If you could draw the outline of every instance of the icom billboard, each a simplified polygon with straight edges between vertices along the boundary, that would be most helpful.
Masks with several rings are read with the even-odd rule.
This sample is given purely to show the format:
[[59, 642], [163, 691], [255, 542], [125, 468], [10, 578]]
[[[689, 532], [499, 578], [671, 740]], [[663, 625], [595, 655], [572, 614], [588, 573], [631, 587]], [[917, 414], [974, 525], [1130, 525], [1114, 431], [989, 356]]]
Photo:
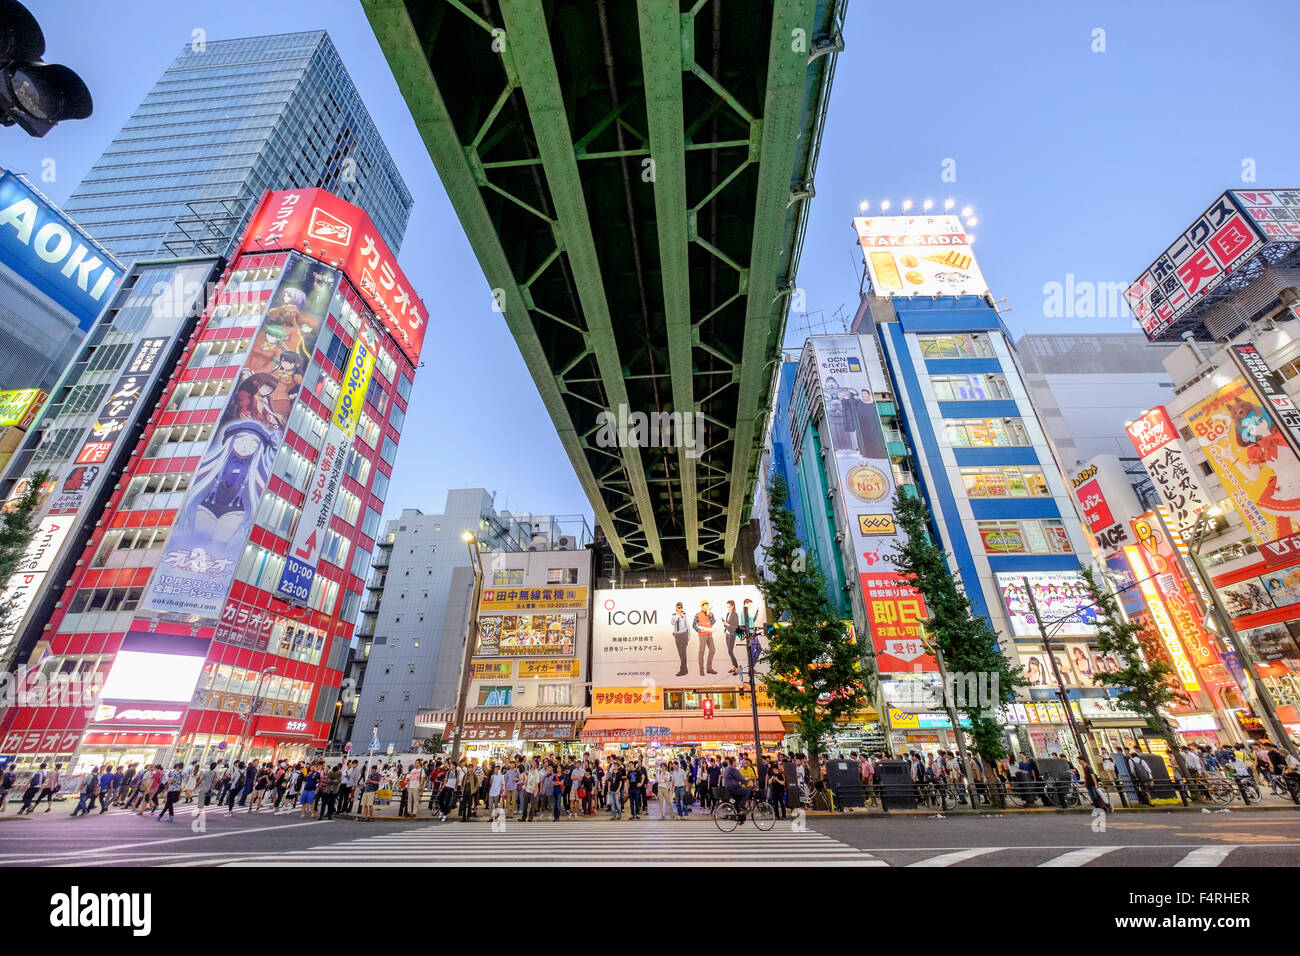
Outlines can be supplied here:
[[638, 693], [647, 688], [737, 686], [747, 640], [758, 640], [766, 647], [763, 629], [766, 617], [762, 595], [756, 586], [723, 584], [714, 586], [653, 589], [635, 588], [595, 591], [593, 609], [592, 684], [599, 689], [624, 688]]

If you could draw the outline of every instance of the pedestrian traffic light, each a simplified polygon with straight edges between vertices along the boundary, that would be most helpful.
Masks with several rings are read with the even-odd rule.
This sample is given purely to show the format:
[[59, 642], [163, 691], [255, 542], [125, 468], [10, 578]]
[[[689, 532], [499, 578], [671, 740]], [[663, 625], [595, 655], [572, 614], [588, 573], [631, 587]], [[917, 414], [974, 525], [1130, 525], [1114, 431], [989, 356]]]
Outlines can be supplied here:
[[702, 702], [702, 711], [704, 719], [712, 719], [714, 715], [714, 701], [710, 698], [705, 698]]
[[46, 41], [35, 18], [18, 0], [0, 0], [0, 126], [18, 125], [31, 136], [42, 137], [61, 120], [89, 118], [93, 110], [91, 94], [80, 76], [66, 66], [42, 62]]

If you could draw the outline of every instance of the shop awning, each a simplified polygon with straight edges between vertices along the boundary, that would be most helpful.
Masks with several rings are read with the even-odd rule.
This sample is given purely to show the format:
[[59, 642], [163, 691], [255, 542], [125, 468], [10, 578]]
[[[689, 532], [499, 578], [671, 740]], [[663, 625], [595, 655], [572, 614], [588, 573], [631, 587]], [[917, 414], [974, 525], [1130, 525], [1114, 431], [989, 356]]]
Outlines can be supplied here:
[[[466, 710], [464, 721], [468, 724], [518, 721], [555, 723], [560, 722], [574, 722], [582, 719], [586, 711], [580, 707], [544, 707], [540, 708], [470, 708]], [[453, 725], [455, 720], [455, 710], [419, 711], [414, 719], [417, 726]]]
[[[751, 716], [724, 716], [708, 719], [701, 716], [679, 717], [655, 716], [641, 717], [593, 717], [587, 719], [580, 735], [581, 739], [591, 741], [630, 742], [647, 742], [651, 740], [672, 743], [691, 743], [709, 741], [740, 743], [753, 742], [753, 722]], [[760, 739], [765, 742], [778, 742], [787, 734], [779, 716], [773, 715], [759, 715]]]

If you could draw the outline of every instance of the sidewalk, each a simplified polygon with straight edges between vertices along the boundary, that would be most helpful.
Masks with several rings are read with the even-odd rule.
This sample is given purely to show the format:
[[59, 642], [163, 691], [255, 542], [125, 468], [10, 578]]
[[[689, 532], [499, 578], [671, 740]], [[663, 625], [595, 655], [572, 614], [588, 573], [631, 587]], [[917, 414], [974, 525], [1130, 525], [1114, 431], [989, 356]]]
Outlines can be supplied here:
[[[934, 808], [883, 811], [878, 804], [865, 808], [852, 808], [842, 811], [805, 810], [807, 818], [880, 818], [909, 816], [932, 817], [936, 816], [1053, 814], [1072, 813], [1090, 815], [1093, 808], [1085, 802], [1072, 809], [1039, 806], [1026, 808], [1009, 806], [1005, 810], [984, 804], [975, 809], [961, 804], [949, 811]], [[1267, 794], [1259, 804], [1246, 805], [1237, 800], [1225, 807], [1212, 802], [1193, 802], [1188, 805], [1148, 806], [1139, 805], [1121, 806], [1115, 793], [1106, 792], [1115, 813], [1136, 813], [1179, 812], [1183, 813], [1230, 812], [1300, 811], [1300, 807], [1288, 799]], [[553, 820], [551, 810], [537, 812], [537, 822], [612, 822], [608, 810], [601, 809], [595, 815], [570, 818], [566, 813], [557, 821]], [[396, 823], [412, 820], [398, 816], [399, 803], [395, 801], [388, 806], [375, 806], [375, 820]], [[413, 821], [436, 822], [441, 818], [437, 812], [429, 813], [427, 794]], [[710, 813], [696, 804], [692, 812], [683, 822], [711, 821]], [[491, 822], [491, 811], [481, 804], [469, 822]], [[350, 820], [362, 819], [360, 813], [338, 812], [337, 817]], [[458, 811], [454, 809], [448, 814], [447, 822], [460, 822]], [[643, 815], [641, 819], [659, 821], [656, 804], [654, 815]], [[505, 818], [516, 823], [520, 818], [516, 815]], [[623, 821], [630, 820], [625, 808]]]

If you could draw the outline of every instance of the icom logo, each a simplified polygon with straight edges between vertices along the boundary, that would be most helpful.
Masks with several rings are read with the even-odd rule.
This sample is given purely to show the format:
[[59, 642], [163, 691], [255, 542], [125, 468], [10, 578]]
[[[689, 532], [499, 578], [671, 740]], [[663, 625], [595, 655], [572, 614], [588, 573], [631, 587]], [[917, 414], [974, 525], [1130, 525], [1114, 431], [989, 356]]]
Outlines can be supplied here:
[[312, 215], [308, 228], [308, 235], [321, 241], [346, 246], [350, 245], [352, 229], [351, 225], [319, 208], [313, 208]]
[[657, 623], [657, 610], [634, 609], [625, 611], [617, 610], [614, 599], [607, 599], [604, 603], [604, 607], [607, 612], [608, 623], [612, 625], [637, 625]]

